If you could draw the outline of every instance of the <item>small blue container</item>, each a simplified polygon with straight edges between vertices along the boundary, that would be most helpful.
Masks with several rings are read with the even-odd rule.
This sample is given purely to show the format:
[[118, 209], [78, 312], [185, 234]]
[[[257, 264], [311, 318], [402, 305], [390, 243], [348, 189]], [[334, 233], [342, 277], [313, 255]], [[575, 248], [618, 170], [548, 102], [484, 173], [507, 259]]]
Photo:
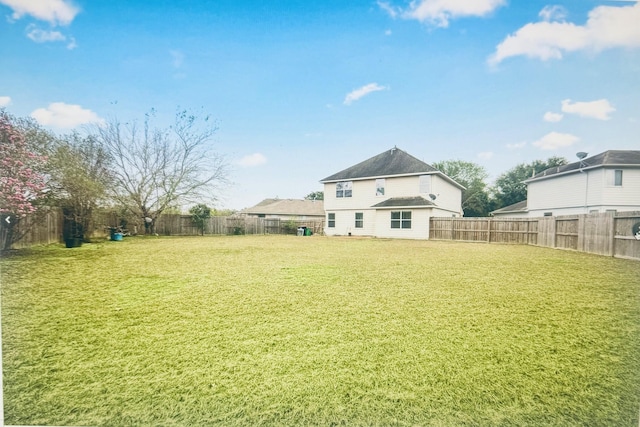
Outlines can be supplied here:
[[123, 239], [123, 234], [121, 233], [113, 233], [111, 236], [112, 240], [115, 241], [122, 241]]

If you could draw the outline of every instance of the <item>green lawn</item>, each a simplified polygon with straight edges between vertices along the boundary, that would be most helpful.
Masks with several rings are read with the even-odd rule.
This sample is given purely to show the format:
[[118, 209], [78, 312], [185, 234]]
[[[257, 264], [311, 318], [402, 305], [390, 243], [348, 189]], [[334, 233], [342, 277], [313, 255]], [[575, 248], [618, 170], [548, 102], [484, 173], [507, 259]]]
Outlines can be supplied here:
[[6, 424], [131, 426], [140, 425], [281, 425], [578, 426], [637, 426], [640, 403], [640, 262], [535, 247], [423, 241], [283, 236], [140, 238], [86, 245], [81, 248], [40, 247], [2, 259], [2, 347], [4, 386], [4, 415]]

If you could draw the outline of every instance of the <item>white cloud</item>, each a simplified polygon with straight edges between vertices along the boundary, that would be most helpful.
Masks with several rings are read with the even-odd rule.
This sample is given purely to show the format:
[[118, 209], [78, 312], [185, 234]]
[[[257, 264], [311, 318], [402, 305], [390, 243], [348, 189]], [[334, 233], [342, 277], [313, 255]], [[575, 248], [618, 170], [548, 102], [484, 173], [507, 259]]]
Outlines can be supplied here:
[[378, 85], [377, 83], [371, 83], [354, 90], [346, 95], [343, 103], [346, 105], [350, 105], [352, 102], [356, 101], [365, 96], [373, 92], [380, 91], [388, 89], [387, 87]]
[[31, 26], [27, 27], [27, 37], [33, 41], [39, 43], [51, 42], [60, 41], [66, 41], [66, 37], [61, 32], [52, 30], [44, 30]]
[[609, 102], [608, 100], [604, 99], [588, 102], [576, 102], [572, 103], [570, 99], [562, 100], [562, 111], [566, 113], [575, 114], [584, 117], [593, 118], [601, 120], [609, 120], [610, 118], [609, 114], [616, 110]]
[[473, 16], [478, 17], [482, 17], [489, 14], [499, 7], [505, 4], [506, 0], [415, 0], [410, 3], [409, 7], [405, 10], [391, 6], [386, 2], [378, 2], [379, 7], [384, 10], [392, 17], [400, 16], [405, 19], [413, 19], [439, 27], [447, 28], [451, 19]]
[[561, 148], [570, 146], [577, 142], [579, 138], [573, 135], [555, 132], [551, 132], [544, 136], [540, 139], [532, 143], [532, 145], [539, 148], [543, 150], [555, 150]]
[[506, 144], [506, 146], [509, 150], [513, 150], [520, 149], [524, 148], [527, 144], [526, 142], [518, 142], [520, 143]]
[[41, 124], [47, 126], [51, 126], [63, 129], [72, 129], [80, 125], [94, 123], [101, 125], [106, 122], [90, 109], [83, 109], [80, 105], [68, 104], [61, 102], [51, 103], [47, 108], [40, 108], [35, 110], [31, 113], [31, 117]]
[[69, 0], [0, 0], [0, 4], [4, 4], [13, 10], [12, 19], [16, 20], [21, 18], [25, 15], [29, 15], [39, 20], [48, 22], [53, 25], [66, 25], [70, 24], [79, 12], [79, 8], [75, 7]]
[[388, 29], [386, 30], [385, 30], [384, 34], [387, 36], [391, 36], [392, 34], [392, 30]]
[[387, 2], [379, 1], [377, 3], [380, 8], [387, 13], [390, 17], [395, 18], [397, 17], [399, 13], [399, 9], [392, 6]]
[[564, 7], [557, 5], [552, 6], [546, 6], [539, 12], [539, 16], [545, 21], [561, 21], [565, 19], [567, 12]]
[[544, 120], [548, 122], [558, 122], [562, 120], [564, 116], [563, 115], [563, 114], [551, 112], [546, 112], [543, 117]]
[[238, 161], [238, 164], [244, 167], [252, 167], [261, 165], [267, 163], [267, 158], [263, 154], [259, 153], [253, 153], [253, 154], [245, 156]]
[[58, 42], [64, 42], [68, 41], [67, 45], [67, 49], [71, 50], [77, 47], [77, 44], [74, 37], [69, 37], [69, 38], [59, 31], [55, 30], [43, 30], [39, 28], [33, 24], [29, 24], [26, 29], [28, 38], [37, 43]]
[[477, 154], [478, 158], [485, 160], [490, 160], [494, 155], [494, 153], [492, 152], [481, 152]]
[[[498, 45], [495, 52], [488, 59], [489, 65], [496, 65], [507, 58], [520, 55], [545, 61], [551, 59], [562, 59], [563, 53], [584, 50], [598, 52], [605, 49], [621, 47], [631, 48], [640, 47], [640, 1], [630, 6], [599, 6], [590, 11], [586, 24], [582, 26], [567, 22], [552, 22], [545, 20], [540, 22], [527, 24], [509, 36]], [[543, 19], [547, 18], [558, 17], [558, 12], [545, 8], [540, 14]]]
[[0, 107], [5, 107], [11, 104], [11, 98], [8, 96], [0, 96]]

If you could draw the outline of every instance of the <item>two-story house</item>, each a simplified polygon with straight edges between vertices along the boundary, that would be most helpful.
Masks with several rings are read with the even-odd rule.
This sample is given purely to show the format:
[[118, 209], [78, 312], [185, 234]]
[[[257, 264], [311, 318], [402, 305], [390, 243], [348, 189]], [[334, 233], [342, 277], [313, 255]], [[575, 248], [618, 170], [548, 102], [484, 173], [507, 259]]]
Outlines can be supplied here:
[[461, 200], [464, 187], [433, 167], [395, 147], [376, 156], [329, 176], [321, 181], [324, 185], [324, 206], [326, 214], [325, 231], [326, 235], [344, 235], [423, 239], [429, 239], [429, 218], [435, 216], [462, 216]]
[[514, 217], [533, 217], [584, 214], [596, 212], [619, 211], [640, 211], [640, 150], [609, 150], [591, 157], [586, 157], [586, 153], [577, 153], [583, 158], [576, 162], [561, 166], [550, 168], [524, 181], [527, 185], [527, 200], [492, 212], [493, 216]]

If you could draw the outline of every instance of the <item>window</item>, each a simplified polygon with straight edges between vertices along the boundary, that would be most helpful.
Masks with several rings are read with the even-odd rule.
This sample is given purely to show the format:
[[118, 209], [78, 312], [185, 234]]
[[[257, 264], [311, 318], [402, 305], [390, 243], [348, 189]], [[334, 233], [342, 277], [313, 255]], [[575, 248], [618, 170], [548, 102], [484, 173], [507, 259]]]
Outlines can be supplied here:
[[432, 192], [431, 187], [431, 175], [421, 175], [419, 178], [419, 192], [422, 194], [427, 194]]
[[330, 228], [335, 228], [335, 213], [328, 213], [328, 220], [327, 220], [329, 229]]
[[401, 228], [404, 229], [411, 229], [411, 211], [391, 211], [391, 229], [397, 229]]
[[385, 179], [383, 178], [381, 179], [376, 179], [376, 196], [384, 196], [385, 192]]
[[623, 171], [621, 170], [614, 170], [614, 186], [622, 186]]
[[544, 212], [543, 216], [547, 217], [548, 216], [552, 216], [552, 212]]
[[363, 213], [361, 212], [356, 212], [355, 215], [355, 228], [363, 228]]
[[336, 197], [339, 198], [348, 197], [352, 197], [352, 182], [350, 181], [345, 181], [343, 182], [337, 182], [336, 185]]

